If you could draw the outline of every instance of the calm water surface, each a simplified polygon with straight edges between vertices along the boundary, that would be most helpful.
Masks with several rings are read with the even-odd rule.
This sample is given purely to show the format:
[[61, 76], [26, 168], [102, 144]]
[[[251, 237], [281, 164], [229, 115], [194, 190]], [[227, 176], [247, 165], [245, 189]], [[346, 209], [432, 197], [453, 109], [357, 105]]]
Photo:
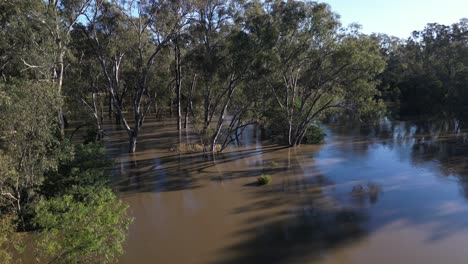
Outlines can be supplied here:
[[[148, 122], [138, 146], [138, 154], [126, 155], [125, 133], [109, 132], [107, 146], [117, 161], [115, 168], [115, 187], [124, 201], [129, 204], [129, 212], [134, 218], [120, 263], [331, 263], [468, 263], [468, 169], [467, 164], [468, 144], [464, 132], [454, 133], [451, 124], [423, 124], [383, 121], [376, 127], [331, 125], [326, 127], [328, 136], [324, 145], [289, 148], [259, 142], [251, 129], [244, 137], [245, 145], [213, 158], [192, 154], [180, 155], [169, 150], [179, 139], [174, 122], [166, 121]], [[256, 179], [260, 174], [270, 174], [273, 180], [269, 186], [255, 186]]]

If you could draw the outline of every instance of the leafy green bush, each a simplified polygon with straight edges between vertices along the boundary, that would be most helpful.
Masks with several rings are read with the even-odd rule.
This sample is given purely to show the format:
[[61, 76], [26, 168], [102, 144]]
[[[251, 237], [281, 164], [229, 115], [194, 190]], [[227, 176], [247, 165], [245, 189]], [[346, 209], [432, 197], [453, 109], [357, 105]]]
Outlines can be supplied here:
[[41, 261], [59, 263], [114, 263], [116, 259], [122, 252], [122, 244], [125, 239], [127, 230], [131, 220], [126, 214], [127, 207], [117, 198], [108, 186], [110, 173], [111, 161], [106, 155], [106, 149], [99, 143], [80, 144], [75, 146], [63, 144], [57, 170], [47, 172], [41, 189], [42, 197], [34, 208], [31, 221], [38, 233], [36, 244], [38, 257]]
[[302, 142], [304, 144], [319, 144], [324, 142], [324, 137], [325, 139], [326, 133], [318, 126], [314, 125], [310, 125], [307, 130]]
[[14, 216], [10, 215], [2, 215], [0, 214], [0, 263], [6, 264], [11, 263], [17, 263], [13, 261], [13, 252], [18, 253], [22, 252], [22, 244], [23, 240], [21, 235], [16, 232], [16, 227], [14, 223]]
[[132, 220], [126, 214], [127, 207], [117, 198], [109, 188], [100, 188], [89, 187], [78, 189], [77, 194], [69, 194], [39, 201], [35, 209], [35, 215], [33, 222], [38, 226], [37, 247], [37, 254], [40, 261], [59, 263], [114, 263], [117, 257], [123, 253], [122, 244], [125, 240], [128, 227]]
[[58, 170], [46, 173], [44, 182], [42, 186], [42, 193], [47, 197], [51, 197], [63, 195], [67, 193], [73, 188], [79, 186], [83, 187], [90, 186], [106, 186], [109, 180], [109, 172], [111, 164], [111, 160], [106, 155], [106, 150], [100, 143], [90, 143], [85, 145], [80, 144], [70, 148], [66, 148], [65, 152], [59, 162]]
[[265, 185], [269, 184], [272, 180], [272, 178], [270, 176], [266, 175], [261, 175], [261, 176], [257, 178], [257, 183], [260, 185]]

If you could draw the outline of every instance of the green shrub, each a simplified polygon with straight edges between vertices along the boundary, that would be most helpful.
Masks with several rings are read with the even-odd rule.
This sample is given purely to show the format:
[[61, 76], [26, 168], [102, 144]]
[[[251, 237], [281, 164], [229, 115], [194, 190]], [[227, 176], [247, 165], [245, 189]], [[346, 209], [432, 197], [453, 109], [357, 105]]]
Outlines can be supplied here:
[[50, 197], [63, 195], [67, 193], [75, 187], [98, 186], [104, 186], [108, 184], [111, 165], [111, 160], [107, 157], [105, 148], [100, 143], [90, 143], [85, 145], [81, 144], [73, 146], [61, 158], [57, 170], [47, 172], [42, 186], [41, 191], [46, 197]]
[[122, 245], [125, 239], [128, 227], [132, 220], [126, 213], [127, 206], [118, 199], [109, 188], [96, 188], [88, 187], [77, 191], [82, 193], [79, 195], [71, 194], [40, 200], [35, 209], [36, 214], [33, 220], [39, 230], [36, 238], [37, 246], [37, 256], [39, 261], [46, 263], [115, 263], [117, 257], [123, 253]]
[[265, 185], [269, 184], [272, 180], [272, 178], [270, 176], [266, 175], [261, 175], [261, 176], [257, 178], [257, 183], [260, 185]]
[[10, 215], [2, 215], [0, 211], [0, 263], [6, 264], [13, 263], [17, 263], [13, 258], [13, 253], [21, 254], [23, 249], [23, 238], [21, 234], [16, 232], [16, 226], [14, 223], [14, 216]]
[[122, 244], [126, 237], [126, 233], [131, 220], [126, 213], [127, 206], [118, 199], [109, 187], [111, 160], [107, 157], [105, 148], [101, 144], [95, 143], [65, 147], [60, 159], [57, 170], [46, 173], [43, 185], [41, 187], [42, 199], [38, 201], [31, 216], [34, 228], [38, 233], [36, 242], [37, 252], [37, 258], [43, 263], [114, 263], [117, 257], [123, 253]]
[[307, 130], [302, 142], [304, 144], [319, 144], [324, 142], [324, 139], [326, 135], [322, 129], [318, 126], [314, 125], [310, 125]]

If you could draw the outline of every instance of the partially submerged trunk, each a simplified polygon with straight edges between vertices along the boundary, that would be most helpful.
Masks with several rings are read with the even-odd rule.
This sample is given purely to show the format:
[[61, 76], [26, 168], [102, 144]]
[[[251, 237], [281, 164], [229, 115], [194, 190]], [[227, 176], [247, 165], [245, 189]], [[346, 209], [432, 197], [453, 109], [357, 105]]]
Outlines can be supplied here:
[[174, 53], [175, 51], [175, 81], [176, 91], [177, 119], [177, 130], [180, 131], [181, 129], [182, 116], [181, 111], [181, 54], [178, 39], [176, 39], [175, 42]]
[[[102, 100], [98, 94], [99, 93], [93, 92], [91, 97], [93, 102], [89, 103], [83, 98], [80, 98], [81, 102], [89, 109], [94, 119], [97, 131], [95, 140], [96, 139], [98, 141], [103, 139], [104, 135], [104, 132], [102, 127], [103, 121], [103, 107]], [[79, 128], [78, 126], [77, 131]]]
[[136, 149], [138, 133], [138, 130], [133, 130], [128, 132], [129, 140], [129, 148], [128, 152], [131, 153], [135, 153]]
[[[211, 139], [211, 145], [210, 143], [211, 149], [210, 149], [213, 154], [216, 150], [216, 146], [218, 142], [219, 136], [222, 129], [227, 108], [231, 100], [234, 91], [236, 87], [233, 80], [233, 76], [232, 75], [229, 81], [227, 91], [228, 91], [221, 111], [219, 114], [218, 120], [214, 134]], [[211, 114], [210, 121], [212, 118], [214, 113]]]
[[185, 113], [184, 124], [184, 128], [187, 128], [188, 123], [188, 119], [189, 113], [191, 113], [193, 108], [193, 104], [192, 99], [193, 101], [193, 96], [195, 85], [195, 83], [197, 75], [195, 73], [194, 75], [190, 86], [189, 93]]
[[109, 119], [112, 118], [112, 114], [114, 110], [113, 109], [113, 99], [111, 94], [109, 91], [108, 96], [108, 115]]

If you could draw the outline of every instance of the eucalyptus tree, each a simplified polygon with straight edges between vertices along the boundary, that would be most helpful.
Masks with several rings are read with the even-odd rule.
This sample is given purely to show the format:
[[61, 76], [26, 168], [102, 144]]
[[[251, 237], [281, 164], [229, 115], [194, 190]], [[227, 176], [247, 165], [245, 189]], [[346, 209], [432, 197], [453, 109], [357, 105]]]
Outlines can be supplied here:
[[[64, 0], [49, 0], [48, 8], [47, 12], [54, 22], [55, 29], [51, 29], [51, 35], [56, 39], [57, 53], [57, 67], [54, 67], [54, 76], [57, 81], [57, 87], [58, 95], [62, 96], [62, 89], [65, 66], [64, 58], [71, 40], [70, 35], [74, 25], [76, 24], [81, 16], [86, 13], [91, 4], [92, 0], [76, 0], [72, 1]], [[59, 110], [59, 122], [61, 134], [64, 134], [64, 123], [62, 109], [60, 105]]]
[[0, 2], [0, 9], [2, 20], [2, 33], [0, 47], [0, 65], [4, 83], [10, 81], [15, 78], [20, 79], [38, 80], [49, 83], [55, 87], [58, 106], [57, 110], [59, 131], [62, 139], [64, 135], [64, 123], [62, 92], [68, 47], [71, 41], [70, 33], [80, 16], [85, 13], [90, 3], [90, 0], [63, 1], [59, 0], [44, 1], [40, 0], [30, 0], [22, 1], [14, 0]]
[[[86, 26], [80, 25], [75, 29], [84, 33], [88, 40], [88, 45], [92, 52], [88, 54], [96, 58], [101, 69], [101, 74], [103, 75], [106, 82], [108, 94], [108, 114], [110, 118], [114, 112], [116, 124], [121, 124], [126, 88], [122, 83], [122, 69], [125, 65], [125, 58], [128, 57], [131, 50], [136, 48], [136, 36], [133, 32], [129, 30], [129, 25], [126, 21], [125, 15], [118, 5], [105, 1], [95, 1], [93, 6], [92, 13], [87, 14], [89, 24]], [[84, 44], [82, 51], [89, 49]]]
[[101, 140], [104, 134], [103, 127], [105, 110], [104, 105], [106, 98], [107, 90], [104, 88], [106, 84], [99, 64], [94, 57], [93, 50], [90, 46], [87, 38], [82, 32], [82, 28], [79, 26], [74, 29], [71, 34], [72, 38], [72, 42], [70, 46], [69, 65], [69, 70], [65, 73], [64, 84], [64, 94], [68, 100], [65, 101], [66, 106], [75, 110], [71, 113], [71, 117], [81, 121], [81, 122], [70, 136], [71, 139], [79, 128], [91, 126], [96, 136], [96, 140]]
[[285, 128], [286, 141], [291, 147], [301, 144], [310, 123], [316, 120], [326, 113], [338, 109], [346, 109], [358, 114], [370, 113], [377, 108], [379, 104], [375, 99], [378, 94], [376, 87], [376, 75], [382, 71], [385, 65], [376, 41], [362, 34], [354, 27], [347, 29], [342, 28], [336, 14], [332, 12], [327, 4], [313, 2], [291, 1], [286, 2], [276, 1], [266, 4], [263, 10], [257, 10], [255, 20], [260, 22], [263, 28], [256, 28], [255, 23], [251, 23], [254, 32], [268, 45], [272, 45], [271, 54], [265, 59], [270, 68], [268, 80], [265, 84], [270, 91], [281, 116], [280, 120], [285, 120]]
[[[242, 87], [248, 79], [253, 78], [253, 69], [256, 59], [255, 54], [263, 48], [256, 44], [241, 23], [236, 23], [237, 20], [241, 21], [241, 16], [244, 5], [236, 1], [228, 1], [220, 0], [197, 3], [195, 19], [191, 26], [191, 30], [193, 37], [194, 46], [191, 50], [189, 55], [194, 64], [194, 69], [197, 74], [196, 82], [201, 103], [195, 106], [194, 111], [196, 117], [194, 127], [199, 135], [204, 148], [209, 147], [211, 152], [215, 151], [217, 145], [224, 142], [223, 146], [233, 141], [225, 140], [240, 131], [234, 127], [246, 125], [238, 119], [245, 116], [239, 112], [246, 112], [246, 108], [233, 106], [233, 99], [242, 91]], [[224, 127], [227, 115], [232, 115], [231, 121], [228, 126], [227, 131]], [[249, 106], [249, 100], [242, 102], [242, 106]]]
[[[41, 78], [44, 76], [34, 75], [35, 72], [25, 70], [29, 68], [22, 62], [27, 56], [32, 62], [33, 58], [36, 64], [39, 59], [36, 53], [40, 48], [41, 45], [49, 45], [49, 39], [42, 37], [47, 34], [43, 26], [30, 18], [32, 12], [36, 9], [42, 8], [43, 2], [36, 0], [23, 1], [19, 0], [14, 0], [10, 1], [4, 1], [0, 2], [0, 73], [1, 77], [0, 82], [6, 83], [16, 78]], [[48, 72], [43, 75], [50, 75]]]
[[[0, 211], [4, 209], [22, 220], [28, 207], [38, 196], [38, 190], [42, 182], [44, 172], [55, 167], [57, 163], [57, 156], [55, 152], [59, 146], [54, 132], [55, 116], [58, 104], [53, 87], [48, 83], [41, 83], [29, 81], [24, 81], [13, 84], [0, 85], [0, 159]], [[21, 227], [24, 228], [24, 222]]]
[[[182, 90], [183, 70], [183, 64], [186, 64], [182, 61], [183, 57], [183, 50], [187, 48], [188, 40], [190, 38], [188, 30], [190, 23], [193, 21], [194, 1], [173, 1], [171, 5], [171, 11], [174, 15], [174, 19], [177, 24], [175, 28], [174, 35], [171, 41], [173, 49], [174, 60], [174, 78], [176, 98], [177, 111], [177, 130], [181, 130], [182, 126], [182, 106], [181, 102]], [[190, 90], [191, 88], [187, 89]]]
[[[166, 49], [181, 25], [179, 20], [186, 15], [184, 12], [175, 14], [172, 12], [172, 1], [166, 1], [149, 0], [145, 1], [112, 1], [111, 5], [119, 11], [119, 17], [126, 27], [126, 31], [134, 36], [135, 43], [130, 47], [126, 47], [125, 51], [121, 55], [118, 61], [120, 61], [126, 56], [132, 59], [133, 71], [134, 74], [133, 81], [128, 83], [126, 88], [132, 97], [133, 125], [129, 122], [124, 114], [124, 110], [118, 102], [122, 99], [118, 96], [120, 85], [118, 75], [118, 70], [114, 69], [114, 76], [109, 70], [108, 61], [104, 55], [104, 48], [101, 44], [98, 33], [100, 20], [102, 17], [102, 8], [108, 5], [107, 1], [103, 1], [95, 0], [94, 12], [88, 16], [89, 24], [89, 38], [95, 47], [96, 56], [100, 63], [102, 70], [107, 81], [107, 87], [113, 102], [115, 112], [121, 119], [124, 127], [129, 137], [129, 152], [135, 152], [138, 134], [143, 124], [146, 115], [154, 102], [149, 95], [149, 80], [152, 68], [160, 62], [157, 56]], [[114, 63], [115, 66], [119, 65]]]

